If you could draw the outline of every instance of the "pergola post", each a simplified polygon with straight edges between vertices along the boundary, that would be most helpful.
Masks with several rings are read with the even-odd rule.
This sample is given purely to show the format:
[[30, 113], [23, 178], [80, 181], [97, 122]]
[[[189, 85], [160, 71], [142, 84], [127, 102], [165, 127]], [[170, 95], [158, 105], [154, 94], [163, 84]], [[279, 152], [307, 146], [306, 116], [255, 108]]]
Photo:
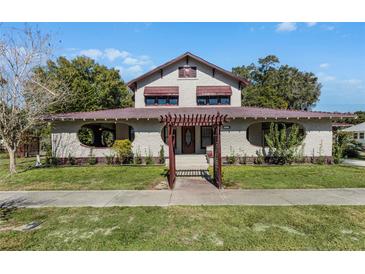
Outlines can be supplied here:
[[169, 188], [172, 189], [174, 185], [176, 176], [175, 154], [174, 148], [174, 144], [173, 127], [169, 125], [168, 126], [168, 137], [169, 157], [169, 171], [168, 178]]
[[213, 168], [214, 172], [213, 173], [214, 181], [218, 188], [222, 188], [222, 170], [221, 145], [221, 130], [220, 125], [216, 125], [215, 127], [214, 125], [214, 143], [213, 150], [214, 156], [213, 160], [214, 160], [213, 164]]

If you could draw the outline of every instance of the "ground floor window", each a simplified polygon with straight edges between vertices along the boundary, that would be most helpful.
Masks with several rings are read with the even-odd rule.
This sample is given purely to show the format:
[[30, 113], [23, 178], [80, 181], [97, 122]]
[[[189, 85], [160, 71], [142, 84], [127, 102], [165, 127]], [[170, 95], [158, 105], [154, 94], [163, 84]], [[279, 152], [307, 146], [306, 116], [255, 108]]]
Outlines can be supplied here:
[[358, 139], [358, 133], [354, 133], [353, 137], [354, 139]]
[[146, 106], [161, 105], [178, 105], [178, 96], [145, 96], [145, 102]]
[[200, 105], [230, 105], [230, 96], [198, 96], [197, 99], [197, 104]]
[[201, 148], [203, 149], [213, 144], [213, 132], [212, 127], [202, 126], [201, 129]]
[[364, 132], [360, 132], [362, 133], [359, 133], [359, 139], [364, 139]]
[[82, 126], [78, 133], [78, 137], [81, 143], [88, 146], [99, 147], [111, 147], [113, 144], [115, 140], [116, 136], [116, 128], [115, 124], [88, 124]]
[[[271, 122], [258, 122], [260, 123], [255, 123], [250, 125], [247, 129], [246, 134], [247, 140], [253, 145], [263, 147], [267, 146], [265, 135], [269, 134]], [[280, 122], [276, 122], [274, 123], [278, 124], [278, 129], [281, 130], [285, 127], [289, 132], [290, 128], [294, 125], [294, 123]], [[299, 134], [303, 139], [304, 137], [304, 129], [301, 125], [297, 125], [299, 126]]]

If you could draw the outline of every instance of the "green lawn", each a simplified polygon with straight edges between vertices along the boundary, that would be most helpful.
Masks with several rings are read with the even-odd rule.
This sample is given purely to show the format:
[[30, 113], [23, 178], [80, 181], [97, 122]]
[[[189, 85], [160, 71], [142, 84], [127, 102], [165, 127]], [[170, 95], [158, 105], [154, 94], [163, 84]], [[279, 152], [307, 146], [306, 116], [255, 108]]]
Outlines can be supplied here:
[[[19, 209], [10, 214], [10, 219], [0, 223], [0, 250], [365, 250], [365, 206], [328, 206], [266, 207], [224, 206], [177, 206], [175, 207], [83, 208], [61, 208]], [[39, 229], [31, 231], [17, 231], [18, 227], [36, 220], [42, 223]]]
[[243, 188], [247, 189], [256, 188], [326, 188], [361, 187], [365, 187], [365, 168], [361, 167], [353, 167], [337, 165], [293, 165], [291, 166], [227, 166], [223, 167], [223, 183], [226, 188]]
[[[34, 164], [34, 159], [18, 159], [18, 174], [11, 176], [8, 175], [8, 160], [4, 156], [0, 156], [0, 190], [84, 190], [89, 189], [93, 190], [100, 189], [150, 189], [160, 182], [166, 182], [165, 172], [163, 166], [113, 166], [101, 165], [91, 166], [87, 165], [83, 166], [44, 168], [28, 168]], [[281, 166], [223, 166], [223, 179], [225, 188], [326, 188], [349, 187], [365, 187], [365, 168], [336, 165], [303, 165]]]
[[149, 189], [162, 181], [166, 180], [164, 176], [164, 166], [108, 166], [104, 165], [92, 166], [81, 166], [44, 168], [28, 168], [34, 164], [34, 159], [18, 159], [18, 173], [12, 176], [8, 176], [8, 160], [0, 157], [0, 190], [83, 190], [88, 189], [92, 190], [101, 189]]

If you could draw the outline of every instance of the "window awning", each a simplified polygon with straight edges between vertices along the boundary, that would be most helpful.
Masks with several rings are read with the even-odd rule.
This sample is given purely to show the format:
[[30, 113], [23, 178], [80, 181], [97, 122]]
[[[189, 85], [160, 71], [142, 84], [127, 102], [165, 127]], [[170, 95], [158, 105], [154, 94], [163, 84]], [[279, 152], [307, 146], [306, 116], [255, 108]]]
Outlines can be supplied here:
[[224, 96], [228, 96], [232, 95], [232, 90], [230, 86], [197, 86], [196, 90], [197, 96], [218, 96], [216, 95]]
[[154, 86], [152, 87], [145, 87], [144, 90], [144, 95], [147, 96], [178, 96], [179, 94], [179, 87], [177, 86]]

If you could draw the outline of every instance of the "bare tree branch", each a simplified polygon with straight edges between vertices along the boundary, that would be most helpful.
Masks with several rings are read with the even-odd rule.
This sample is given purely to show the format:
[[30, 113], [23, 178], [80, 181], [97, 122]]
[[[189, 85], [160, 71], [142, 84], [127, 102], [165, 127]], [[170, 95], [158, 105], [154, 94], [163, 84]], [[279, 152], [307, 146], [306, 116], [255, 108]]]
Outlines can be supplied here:
[[45, 65], [45, 61], [49, 59], [52, 49], [50, 45], [50, 39], [48, 35], [43, 35], [37, 30], [26, 27], [22, 29], [0, 29], [0, 136], [9, 154], [10, 162], [10, 173], [16, 172], [15, 163], [15, 152], [20, 143], [22, 138], [28, 131], [41, 122], [41, 117], [47, 113], [50, 105], [65, 99], [68, 93], [67, 85], [58, 81], [60, 80], [42, 78], [35, 72], [37, 67], [41, 67]]

